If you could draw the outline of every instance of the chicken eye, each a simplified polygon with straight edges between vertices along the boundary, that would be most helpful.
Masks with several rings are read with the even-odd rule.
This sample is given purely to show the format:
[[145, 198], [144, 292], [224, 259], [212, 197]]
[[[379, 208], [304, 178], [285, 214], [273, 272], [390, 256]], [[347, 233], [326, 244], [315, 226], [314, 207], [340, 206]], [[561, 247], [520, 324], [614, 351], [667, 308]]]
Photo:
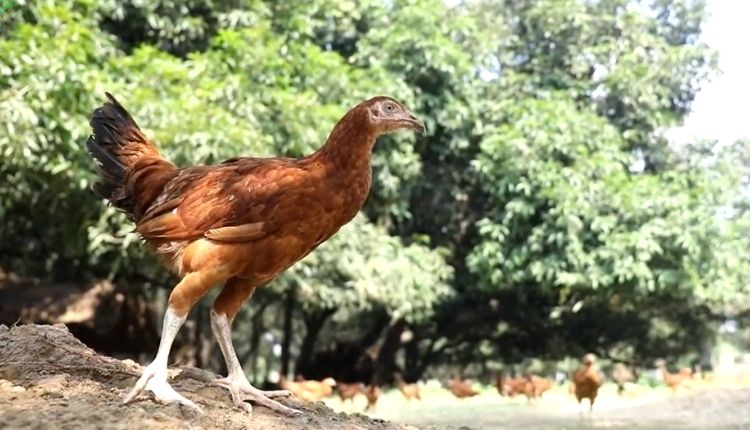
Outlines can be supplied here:
[[388, 104], [385, 104], [384, 108], [386, 112], [391, 113], [395, 111], [395, 105], [391, 103], [386, 103]]

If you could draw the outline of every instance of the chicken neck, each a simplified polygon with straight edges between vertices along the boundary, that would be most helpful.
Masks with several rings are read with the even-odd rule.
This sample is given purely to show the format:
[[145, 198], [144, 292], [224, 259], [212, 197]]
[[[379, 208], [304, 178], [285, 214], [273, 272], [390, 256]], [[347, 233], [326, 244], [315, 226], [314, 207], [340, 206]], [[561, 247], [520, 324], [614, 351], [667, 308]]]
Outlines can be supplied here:
[[302, 161], [313, 169], [321, 172], [321, 178], [325, 183], [325, 189], [332, 195], [337, 195], [342, 203], [340, 207], [339, 222], [341, 226], [355, 216], [365, 202], [370, 191], [372, 174], [371, 162], [372, 158], [372, 152], [378, 133], [361, 117], [362, 113], [355, 110], [346, 115], [335, 127], [326, 142], [319, 150]]

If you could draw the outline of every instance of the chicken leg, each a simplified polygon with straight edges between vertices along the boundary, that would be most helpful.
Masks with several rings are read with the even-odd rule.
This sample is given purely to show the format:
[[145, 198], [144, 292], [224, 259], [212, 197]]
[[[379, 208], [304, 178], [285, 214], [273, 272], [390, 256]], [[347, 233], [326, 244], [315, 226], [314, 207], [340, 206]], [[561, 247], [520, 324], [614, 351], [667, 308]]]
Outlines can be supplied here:
[[167, 381], [167, 372], [168, 358], [171, 347], [176, 335], [180, 328], [186, 320], [186, 314], [180, 317], [176, 313], [170, 306], [165, 313], [162, 334], [158, 351], [155, 358], [144, 370], [142, 375], [131, 390], [124, 399], [125, 404], [129, 403], [141, 392], [146, 389], [152, 392], [158, 401], [165, 403], [178, 403], [200, 412], [202, 411], [196, 404], [179, 394], [171, 387]]
[[175, 391], [167, 382], [168, 357], [174, 340], [179, 330], [185, 321], [189, 311], [196, 302], [216, 283], [224, 279], [224, 273], [219, 270], [200, 272], [193, 272], [184, 276], [171, 292], [164, 318], [161, 340], [156, 357], [145, 369], [133, 388], [126, 396], [124, 400], [125, 405], [130, 402], [145, 389], [151, 391], [158, 401], [165, 403], [178, 403], [200, 412], [201, 410], [198, 406]]
[[231, 340], [231, 323], [226, 314], [220, 314], [212, 309], [211, 314], [211, 324], [213, 332], [216, 337], [224, 357], [228, 371], [228, 376], [214, 381], [215, 384], [227, 389], [230, 393], [234, 404], [242, 408], [248, 413], [252, 413], [252, 406], [247, 400], [253, 401], [275, 411], [291, 416], [302, 415], [301, 411], [285, 406], [272, 399], [279, 397], [287, 397], [291, 395], [290, 391], [282, 390], [264, 391], [252, 386], [242, 370]]
[[218, 385], [229, 390], [234, 404], [251, 414], [253, 406], [245, 400], [253, 401], [270, 409], [290, 416], [301, 415], [301, 411], [287, 407], [276, 401], [272, 398], [291, 396], [290, 392], [286, 390], [264, 391], [252, 386], [243, 371], [232, 343], [231, 334], [231, 323], [242, 305], [255, 291], [256, 285], [250, 280], [235, 277], [228, 280], [221, 292], [215, 300], [211, 313], [211, 326], [225, 360], [229, 376], [213, 381]]

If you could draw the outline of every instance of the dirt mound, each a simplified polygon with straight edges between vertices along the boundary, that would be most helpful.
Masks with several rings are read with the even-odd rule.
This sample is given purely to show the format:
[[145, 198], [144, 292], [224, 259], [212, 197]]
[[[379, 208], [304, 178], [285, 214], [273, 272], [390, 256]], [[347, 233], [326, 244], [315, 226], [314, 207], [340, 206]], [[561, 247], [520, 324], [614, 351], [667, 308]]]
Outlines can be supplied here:
[[277, 415], [258, 405], [251, 416], [232, 406], [228, 392], [209, 383], [218, 375], [194, 368], [174, 368], [172, 383], [175, 388], [203, 408], [203, 414], [175, 405], [161, 405], [143, 394], [133, 404], [123, 405], [122, 398], [140, 375], [141, 367], [132, 361], [122, 361], [99, 355], [72, 336], [65, 326], [24, 325], [9, 328], [0, 324], [0, 421], [3, 429], [92, 429], [97, 428], [116, 429], [149, 428], [172, 429], [242, 429], [253, 428], [273, 430], [295, 429], [404, 430], [410, 427], [368, 418], [363, 415], [337, 414], [321, 402], [307, 403], [289, 399], [284, 404], [301, 409], [306, 413], [302, 418], [290, 418]]

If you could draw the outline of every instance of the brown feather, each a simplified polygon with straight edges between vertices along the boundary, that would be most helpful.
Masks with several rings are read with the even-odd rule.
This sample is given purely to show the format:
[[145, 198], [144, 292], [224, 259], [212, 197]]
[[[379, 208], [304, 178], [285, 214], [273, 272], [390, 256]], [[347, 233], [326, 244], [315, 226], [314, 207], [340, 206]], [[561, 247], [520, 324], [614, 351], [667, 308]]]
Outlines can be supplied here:
[[257, 223], [241, 224], [243, 225], [216, 228], [206, 231], [204, 235], [207, 238], [215, 241], [232, 243], [241, 242], [246, 242], [254, 240], [262, 236], [264, 232], [263, 228], [264, 224], [263, 222], [255, 222]]

